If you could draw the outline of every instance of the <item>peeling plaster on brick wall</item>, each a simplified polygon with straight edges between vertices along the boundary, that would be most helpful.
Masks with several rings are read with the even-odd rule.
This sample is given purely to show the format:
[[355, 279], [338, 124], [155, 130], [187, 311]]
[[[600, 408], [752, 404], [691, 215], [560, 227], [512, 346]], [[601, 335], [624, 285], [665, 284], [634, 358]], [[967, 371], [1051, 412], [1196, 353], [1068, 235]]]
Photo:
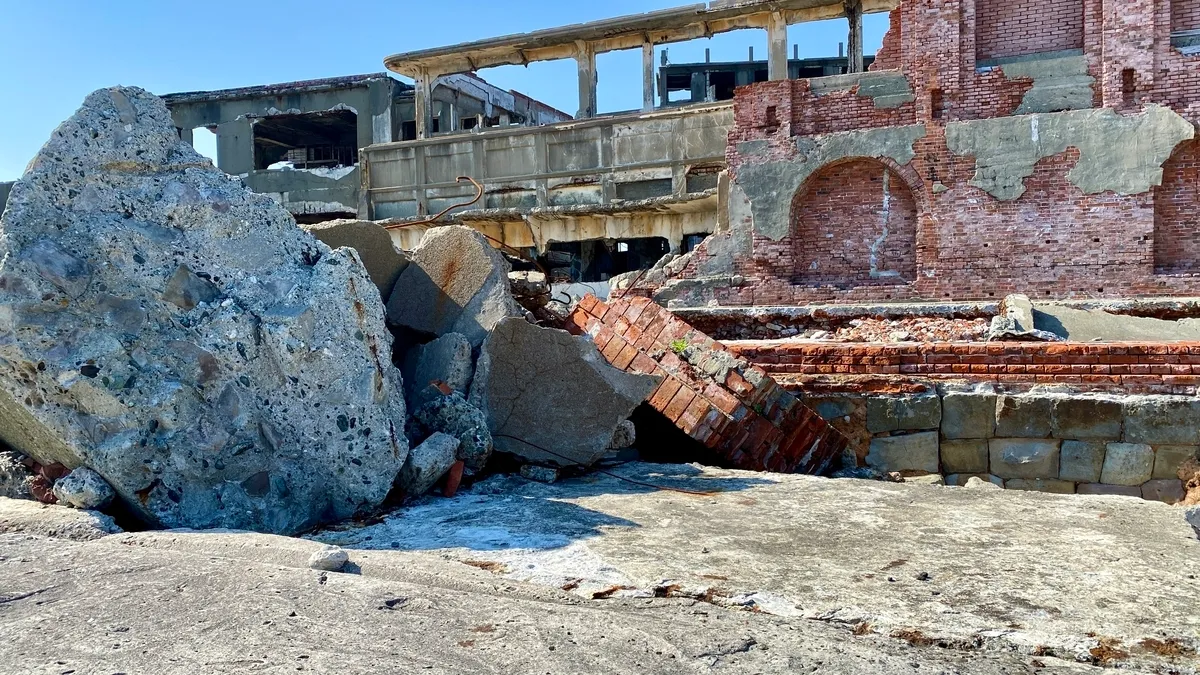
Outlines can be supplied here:
[[1155, 268], [1158, 273], [1177, 274], [1191, 274], [1200, 273], [1200, 208], [1196, 208], [1200, 201], [1200, 141], [1193, 140], [1180, 146], [1164, 167], [1163, 185], [1155, 190]]

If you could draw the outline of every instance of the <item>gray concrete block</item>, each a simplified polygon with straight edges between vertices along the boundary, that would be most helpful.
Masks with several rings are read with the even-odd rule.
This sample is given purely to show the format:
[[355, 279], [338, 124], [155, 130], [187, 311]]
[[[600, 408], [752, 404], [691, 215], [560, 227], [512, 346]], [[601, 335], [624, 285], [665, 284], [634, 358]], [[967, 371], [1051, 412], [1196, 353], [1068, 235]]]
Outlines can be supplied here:
[[1077, 494], [1086, 495], [1109, 496], [1122, 496], [1142, 499], [1141, 488], [1136, 486], [1124, 486], [1093, 483], [1086, 483], [1077, 485]]
[[958, 439], [941, 441], [940, 448], [942, 470], [948, 473], [961, 474], [987, 474], [989, 465], [989, 457], [988, 444], [985, 439]]
[[1200, 445], [1200, 401], [1188, 398], [1156, 397], [1142, 397], [1131, 401], [1126, 405], [1124, 441], [1131, 443], [1144, 443], [1152, 445]]
[[1182, 480], [1177, 479], [1169, 480], [1152, 480], [1145, 483], [1141, 486], [1141, 493], [1143, 498], [1150, 501], [1159, 501], [1173, 505], [1183, 500], [1186, 494]]
[[1053, 401], [1052, 420], [1052, 436], [1064, 439], [1098, 439], [1117, 440], [1121, 438], [1124, 409], [1120, 402], [1110, 400], [1083, 398], [1064, 398]]
[[1055, 440], [1038, 440], [1014, 438], [992, 439], [989, 443], [991, 473], [1007, 480], [1015, 478], [1057, 478], [1059, 474], [1059, 465], [1060, 451], [1059, 442]]
[[942, 407], [940, 397], [935, 394], [930, 395], [893, 397], [869, 397], [866, 402], [868, 431], [873, 434], [896, 431], [915, 431], [936, 430], [940, 427], [942, 419]]
[[1050, 436], [1052, 427], [1051, 421], [1053, 400], [1048, 398], [1031, 396], [1015, 396], [1003, 395], [998, 398], [995, 419], [995, 437], [1000, 438], [1045, 438]]
[[1106, 455], [1103, 467], [1101, 482], [1112, 485], [1139, 486], [1152, 478], [1155, 456], [1154, 449], [1150, 445], [1127, 443], [1108, 443], [1106, 450]]
[[1062, 442], [1059, 479], [1085, 483], [1100, 483], [1106, 451], [1106, 443], [1069, 440]]
[[1075, 494], [1077, 485], [1073, 482], [1054, 479], [1012, 479], [1005, 482], [1006, 489], [1017, 490], [1042, 492], [1058, 494]]
[[1191, 445], [1163, 445], [1155, 447], [1156, 456], [1152, 479], [1172, 479], [1179, 478], [1179, 469], [1189, 460], [1194, 460], [1200, 458], [1200, 447]]
[[938, 434], [932, 431], [914, 434], [876, 438], [871, 440], [869, 453], [866, 459], [869, 466], [883, 472], [906, 471], [921, 471], [936, 474], [939, 470], [939, 447]]
[[996, 394], [958, 393], [947, 393], [942, 400], [942, 413], [941, 434], [944, 439], [984, 439], [993, 437], [996, 411]]

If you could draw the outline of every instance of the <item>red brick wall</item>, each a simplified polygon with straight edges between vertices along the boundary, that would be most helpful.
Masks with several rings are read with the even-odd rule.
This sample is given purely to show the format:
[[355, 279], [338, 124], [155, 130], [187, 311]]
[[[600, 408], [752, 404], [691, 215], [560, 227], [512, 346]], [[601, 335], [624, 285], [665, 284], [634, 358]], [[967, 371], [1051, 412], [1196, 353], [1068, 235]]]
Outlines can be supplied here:
[[1163, 273], [1200, 273], [1200, 142], [1192, 141], [1181, 146], [1165, 165], [1163, 185], [1155, 190], [1155, 213], [1154, 250], [1156, 271]]
[[877, 52], [875, 61], [869, 66], [870, 71], [897, 69], [901, 68], [902, 32], [902, 17], [901, 8], [897, 7], [889, 13], [889, 28], [883, 39], [881, 49]]
[[1200, 30], [1200, 0], [1169, 0], [1171, 7], [1171, 29], [1175, 31]]
[[1083, 0], [975, 0], [977, 58], [983, 60], [1073, 49], [1082, 49], [1084, 45], [1083, 16]]
[[916, 235], [918, 215], [915, 199], [903, 180], [884, 165], [873, 160], [856, 160], [825, 168], [812, 177], [795, 197], [792, 214], [793, 275], [798, 284], [860, 285], [881, 282], [893, 284], [898, 280], [913, 280], [916, 270]]
[[811, 390], [820, 388], [822, 378], [836, 376], [844, 386], [854, 386], [854, 377], [891, 376], [894, 387], [903, 384], [902, 376], [924, 379], [994, 382], [1015, 387], [1052, 384], [1070, 385], [1073, 390], [1117, 391], [1139, 393], [1195, 395], [1200, 384], [1200, 343], [1057, 344], [1035, 343], [939, 343], [878, 345], [754, 341], [724, 343], [732, 353], [757, 365], [785, 384]]

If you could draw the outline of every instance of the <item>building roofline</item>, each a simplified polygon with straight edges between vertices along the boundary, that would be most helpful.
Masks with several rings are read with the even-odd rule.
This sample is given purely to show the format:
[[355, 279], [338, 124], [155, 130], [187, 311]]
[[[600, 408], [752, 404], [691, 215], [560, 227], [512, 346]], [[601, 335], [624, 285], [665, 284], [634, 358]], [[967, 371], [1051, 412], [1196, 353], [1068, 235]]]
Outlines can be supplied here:
[[360, 87], [373, 81], [388, 80], [403, 88], [411, 88], [411, 85], [395, 80], [389, 72], [357, 75], [289, 82], [219, 90], [184, 92], [167, 94], [162, 96], [168, 105], [185, 103], [243, 99], [265, 96], [276, 96], [299, 93], [307, 93]]

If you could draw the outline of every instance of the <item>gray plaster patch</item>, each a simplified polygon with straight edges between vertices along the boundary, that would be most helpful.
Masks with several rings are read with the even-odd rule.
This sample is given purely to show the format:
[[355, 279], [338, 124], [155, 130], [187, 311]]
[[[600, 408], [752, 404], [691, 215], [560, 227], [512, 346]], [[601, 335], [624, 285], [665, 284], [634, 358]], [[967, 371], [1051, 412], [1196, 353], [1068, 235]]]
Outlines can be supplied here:
[[1005, 64], [999, 67], [1007, 79], [1033, 79], [1033, 87], [1026, 93], [1020, 106], [1014, 114], [1049, 113], [1070, 110], [1082, 110], [1092, 108], [1094, 95], [1094, 78], [1088, 74], [1087, 58], [1081, 54], [1056, 58], [1026, 60]]
[[[913, 143], [927, 134], [924, 125], [905, 126], [852, 131], [796, 139], [798, 154], [794, 160], [743, 166], [736, 175], [736, 182], [751, 202], [754, 231], [775, 241], [783, 239], [790, 232], [790, 215], [793, 197], [806, 180], [829, 163], [849, 158], [888, 158], [902, 165], [908, 164], [915, 156]], [[731, 225], [736, 230], [739, 224], [731, 218]]]
[[949, 151], [959, 156], [974, 156], [977, 163], [975, 177], [969, 182], [1001, 200], [1016, 200], [1025, 193], [1024, 179], [1032, 175], [1037, 161], [1065, 152], [1070, 146], [1080, 150], [1080, 159], [1068, 175], [1070, 182], [1089, 195], [1109, 191], [1124, 195], [1143, 193], [1162, 183], [1162, 166], [1178, 144], [1195, 136], [1195, 127], [1171, 109], [1151, 104], [1139, 115], [1123, 116], [1110, 109], [1027, 115], [952, 123], [947, 125], [946, 138]]
[[842, 91], [856, 90], [858, 96], [872, 98], [876, 109], [887, 109], [896, 108], [915, 100], [913, 90], [906, 76], [902, 73], [894, 71], [881, 71], [829, 76], [809, 79], [810, 89], [814, 95], [819, 97]]

